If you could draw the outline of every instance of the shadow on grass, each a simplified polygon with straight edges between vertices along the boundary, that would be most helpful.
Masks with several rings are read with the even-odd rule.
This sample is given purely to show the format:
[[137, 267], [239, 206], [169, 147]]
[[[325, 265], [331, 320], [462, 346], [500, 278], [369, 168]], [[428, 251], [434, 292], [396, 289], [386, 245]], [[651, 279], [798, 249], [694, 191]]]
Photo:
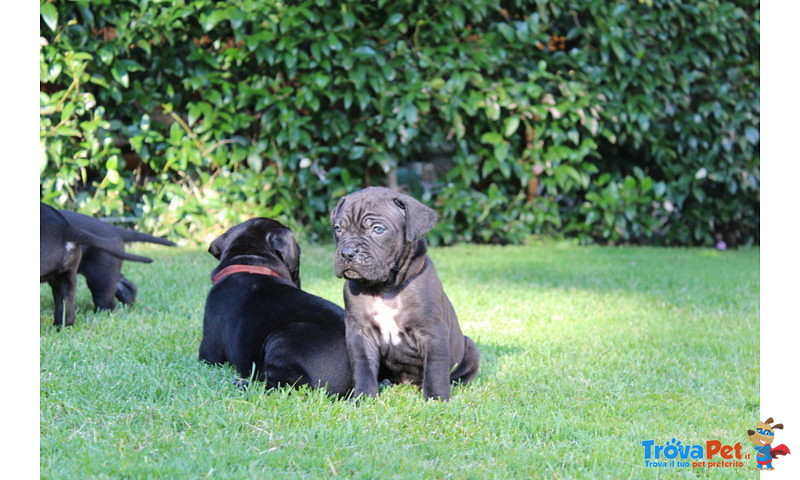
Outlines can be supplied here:
[[450, 248], [436, 249], [432, 253], [437, 270], [448, 293], [463, 289], [475, 294], [489, 292], [502, 298], [527, 297], [539, 292], [572, 290], [600, 293], [656, 295], [667, 304], [704, 304], [708, 295], [735, 301], [758, 302], [759, 282], [759, 249], [747, 249], [740, 251], [722, 252], [706, 249], [655, 248], [641, 247], [581, 247], [559, 248], [551, 246], [534, 249], [530, 247], [490, 247], [459, 246]]

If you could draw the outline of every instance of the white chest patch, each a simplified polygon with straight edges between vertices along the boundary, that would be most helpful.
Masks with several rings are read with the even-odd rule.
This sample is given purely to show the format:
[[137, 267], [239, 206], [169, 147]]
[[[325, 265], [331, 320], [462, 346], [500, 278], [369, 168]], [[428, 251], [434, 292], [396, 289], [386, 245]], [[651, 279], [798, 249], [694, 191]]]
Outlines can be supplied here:
[[374, 301], [371, 312], [372, 316], [372, 320], [378, 327], [380, 331], [383, 343], [390, 343], [395, 345], [399, 345], [401, 341], [399, 328], [396, 322], [396, 318], [400, 310], [400, 305], [399, 301], [388, 302], [378, 296]]
[[77, 248], [77, 245], [74, 243], [69, 241], [65, 243], [65, 249], [68, 253], [69, 252]]

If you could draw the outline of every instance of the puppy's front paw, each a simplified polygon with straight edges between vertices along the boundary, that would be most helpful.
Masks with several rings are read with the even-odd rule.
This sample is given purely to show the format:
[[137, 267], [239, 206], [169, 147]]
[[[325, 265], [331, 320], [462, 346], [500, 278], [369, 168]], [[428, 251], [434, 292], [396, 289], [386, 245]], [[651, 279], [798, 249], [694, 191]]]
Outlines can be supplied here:
[[440, 392], [430, 391], [423, 388], [423, 396], [426, 401], [433, 400], [448, 401], [450, 398], [450, 393], [449, 389]]
[[377, 389], [374, 391], [362, 391], [357, 388], [354, 389], [349, 398], [349, 400], [357, 404], [361, 402], [362, 400], [370, 398], [376, 398], [378, 394]]

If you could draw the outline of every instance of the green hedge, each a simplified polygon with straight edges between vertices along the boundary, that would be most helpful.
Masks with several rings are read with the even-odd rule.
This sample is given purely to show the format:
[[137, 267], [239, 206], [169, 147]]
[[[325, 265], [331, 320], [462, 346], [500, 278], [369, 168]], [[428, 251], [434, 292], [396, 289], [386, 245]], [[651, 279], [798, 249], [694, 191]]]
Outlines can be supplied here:
[[673, 244], [756, 243], [759, 233], [759, 2], [587, 1], [508, 1], [382, 0], [362, 2], [242, 0], [234, 3], [205, 0], [167, 2], [77, 1], [41, 3], [41, 136], [46, 151], [41, 164], [41, 188], [44, 201], [93, 214], [136, 217], [144, 229], [202, 241], [235, 221], [261, 214], [283, 219], [310, 239], [329, 238], [328, 213], [339, 196], [368, 185], [386, 184], [388, 173], [439, 212], [441, 220], [431, 236], [433, 242], [519, 242], [532, 233], [565, 235], [585, 242]]

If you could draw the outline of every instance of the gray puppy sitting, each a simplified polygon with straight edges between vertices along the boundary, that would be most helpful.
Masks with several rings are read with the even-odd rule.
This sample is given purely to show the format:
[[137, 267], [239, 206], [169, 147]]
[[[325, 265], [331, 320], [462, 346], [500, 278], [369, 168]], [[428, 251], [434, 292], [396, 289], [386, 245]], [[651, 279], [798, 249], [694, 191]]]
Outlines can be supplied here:
[[336, 276], [347, 279], [344, 289], [346, 337], [348, 353], [353, 370], [354, 396], [377, 394], [379, 378], [385, 378], [394, 383], [409, 383], [421, 386], [424, 399], [449, 399], [452, 382], [468, 383], [479, 372], [479, 353], [474, 341], [462, 334], [454, 309], [445, 293], [427, 252], [427, 244], [423, 237], [436, 223], [436, 215], [434, 211], [411, 197], [382, 187], [370, 187], [343, 197], [330, 215], [337, 246], [334, 263]]

